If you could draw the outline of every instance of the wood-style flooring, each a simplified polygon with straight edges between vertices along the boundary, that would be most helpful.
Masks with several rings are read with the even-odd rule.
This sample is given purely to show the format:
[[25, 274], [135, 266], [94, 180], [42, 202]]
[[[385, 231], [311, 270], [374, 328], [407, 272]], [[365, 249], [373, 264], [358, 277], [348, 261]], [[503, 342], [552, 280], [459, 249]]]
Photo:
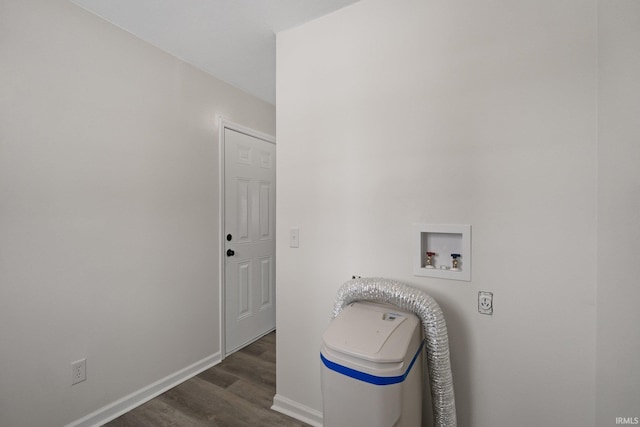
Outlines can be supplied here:
[[106, 424], [107, 427], [207, 427], [257, 426], [300, 427], [308, 425], [270, 409], [275, 393], [275, 331], [227, 357], [219, 364], [171, 389], [159, 396]]

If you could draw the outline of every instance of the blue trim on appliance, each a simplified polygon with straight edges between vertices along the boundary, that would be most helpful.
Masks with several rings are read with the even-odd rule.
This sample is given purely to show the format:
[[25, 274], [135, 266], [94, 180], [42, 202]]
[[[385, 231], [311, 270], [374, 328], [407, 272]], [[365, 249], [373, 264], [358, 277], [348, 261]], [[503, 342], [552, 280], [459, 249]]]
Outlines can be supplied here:
[[327, 368], [343, 375], [368, 383], [376, 385], [390, 385], [403, 382], [409, 374], [414, 364], [424, 345], [424, 341], [423, 340], [419, 347], [407, 369], [403, 375], [388, 377], [377, 376], [359, 371], [339, 364], [331, 361], [324, 357], [323, 353], [320, 353], [321, 360]]

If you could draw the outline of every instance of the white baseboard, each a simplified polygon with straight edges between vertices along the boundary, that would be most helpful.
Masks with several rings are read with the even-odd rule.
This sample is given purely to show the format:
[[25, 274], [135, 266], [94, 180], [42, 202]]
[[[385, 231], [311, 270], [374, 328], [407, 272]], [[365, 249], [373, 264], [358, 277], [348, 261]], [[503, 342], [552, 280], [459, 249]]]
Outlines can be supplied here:
[[221, 362], [221, 353], [217, 352], [179, 371], [143, 388], [108, 405], [90, 414], [67, 425], [66, 427], [89, 427], [100, 426], [141, 405], [170, 389]]
[[323, 417], [322, 413], [305, 405], [299, 403], [283, 396], [276, 394], [274, 397], [274, 402], [271, 409], [289, 416], [316, 427], [323, 427]]

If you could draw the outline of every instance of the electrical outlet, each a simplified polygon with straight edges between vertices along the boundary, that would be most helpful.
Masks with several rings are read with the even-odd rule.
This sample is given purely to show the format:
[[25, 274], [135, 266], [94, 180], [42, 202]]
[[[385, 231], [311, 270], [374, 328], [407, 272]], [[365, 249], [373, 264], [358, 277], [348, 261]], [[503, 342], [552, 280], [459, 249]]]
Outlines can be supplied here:
[[478, 309], [479, 313], [489, 315], [493, 315], [493, 293], [489, 292], [481, 291], [478, 294]]
[[86, 380], [86, 359], [82, 359], [71, 363], [72, 373], [72, 385], [82, 382]]

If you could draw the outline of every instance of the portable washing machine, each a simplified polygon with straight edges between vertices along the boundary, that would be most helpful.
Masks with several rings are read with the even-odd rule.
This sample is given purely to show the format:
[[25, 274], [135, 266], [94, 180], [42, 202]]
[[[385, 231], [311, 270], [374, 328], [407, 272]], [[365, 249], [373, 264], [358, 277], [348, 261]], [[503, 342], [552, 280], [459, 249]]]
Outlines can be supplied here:
[[420, 427], [422, 417], [422, 354], [423, 344], [420, 321], [414, 314], [401, 311], [394, 306], [365, 302], [356, 302], [345, 307], [331, 323], [323, 335], [323, 341], [320, 354], [321, 360], [321, 377], [323, 400], [323, 423], [325, 427], [349, 427], [356, 426], [379, 427]]

